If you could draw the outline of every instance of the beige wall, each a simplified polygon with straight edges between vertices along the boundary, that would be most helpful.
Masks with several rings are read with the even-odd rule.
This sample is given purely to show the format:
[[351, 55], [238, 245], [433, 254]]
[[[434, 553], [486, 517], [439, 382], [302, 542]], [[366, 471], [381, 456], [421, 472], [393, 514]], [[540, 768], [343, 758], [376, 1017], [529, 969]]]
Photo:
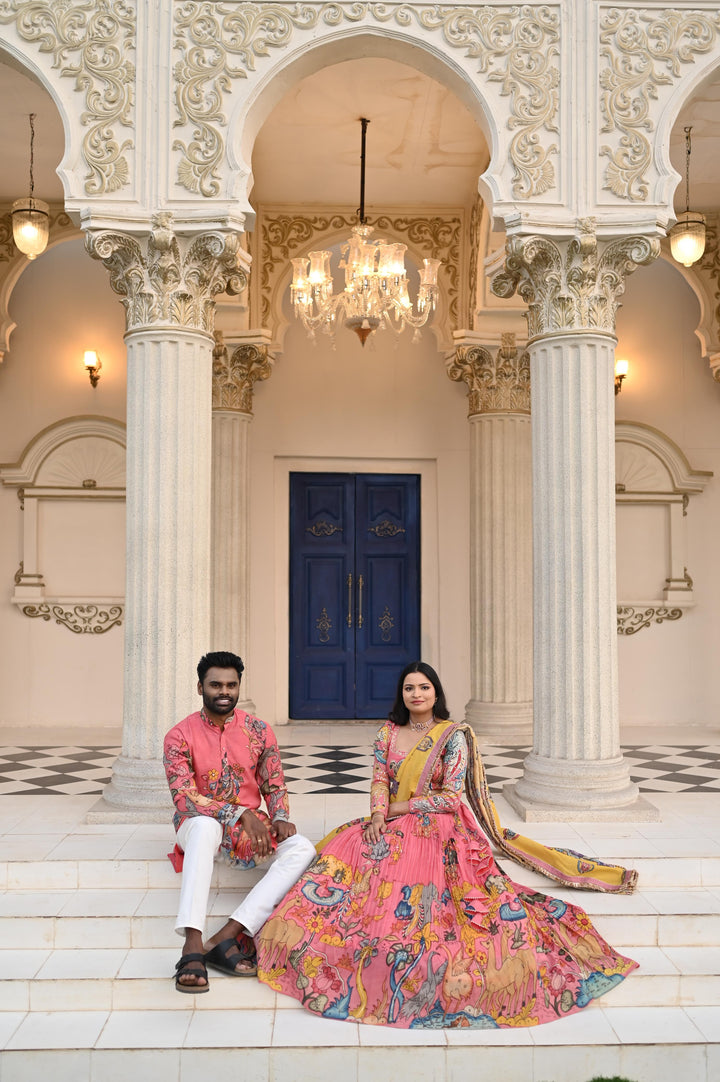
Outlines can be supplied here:
[[[336, 349], [322, 336], [314, 347], [299, 326], [292, 324], [270, 380], [256, 385], [251, 432], [251, 642], [229, 645], [248, 656], [248, 688], [260, 714], [276, 724], [287, 720], [287, 479], [289, 469], [421, 472], [423, 479], [423, 654], [441, 673], [454, 716], [461, 717], [470, 694], [468, 572], [468, 430], [465, 389], [448, 379], [433, 336], [425, 331], [420, 346], [386, 337], [363, 349], [349, 332], [338, 333]], [[621, 722], [709, 722], [718, 716], [720, 689], [716, 659], [720, 648], [720, 577], [716, 553], [720, 522], [720, 386], [713, 380], [695, 334], [699, 304], [678, 271], [661, 261], [629, 278], [618, 322], [618, 354], [630, 358], [631, 372], [617, 401], [617, 417], [658, 427], [680, 446], [694, 468], [716, 472], [703, 493], [691, 498], [687, 520], [688, 568], [694, 580], [697, 605], [680, 619], [619, 639]], [[123, 420], [125, 411], [124, 315], [101, 266], [88, 258], [79, 239], [54, 247], [25, 270], [11, 298], [11, 315], [18, 324], [0, 372], [0, 462], [15, 463], [30, 439], [47, 426], [72, 415], [97, 414]], [[0, 677], [3, 689], [0, 725], [120, 725], [122, 706], [122, 630], [80, 637], [55, 624], [22, 616], [9, 600], [20, 558], [21, 513], [14, 488], [0, 488]], [[108, 522], [102, 548], [114, 594], [122, 578], [123, 536], [119, 521]], [[629, 559], [619, 568], [619, 580], [632, 586], [633, 565], [642, 569], [647, 523], [623, 532], [620, 541]], [[93, 391], [81, 366], [82, 349], [96, 348], [104, 361], [100, 385]], [[70, 556], [67, 571], [77, 575], [77, 556]]]
[[[630, 373], [616, 402], [617, 419], [641, 422], [661, 430], [681, 447], [693, 468], [715, 472], [703, 493], [691, 497], [685, 522], [688, 544], [688, 570], [694, 581], [695, 606], [677, 622], [655, 625], [619, 640], [620, 724], [624, 723], [686, 722], [691, 725], [716, 722], [720, 708], [720, 682], [717, 663], [720, 647], [720, 576], [716, 548], [720, 534], [720, 385], [714, 381], [694, 331], [700, 317], [697, 299], [673, 264], [663, 260], [630, 276], [617, 322], [618, 344], [617, 355], [630, 359]], [[624, 531], [618, 540], [632, 550], [625, 556], [628, 563], [642, 564], [649, 536], [639, 527], [632, 538]], [[623, 554], [619, 551], [620, 581], [628, 582], [622, 572]]]
[[[0, 463], [17, 463], [29, 441], [41, 430], [67, 417], [92, 414], [125, 420], [125, 373], [124, 314], [103, 267], [89, 258], [80, 239], [60, 243], [26, 267], [11, 296], [10, 313], [17, 325], [0, 371]], [[122, 628], [113, 628], [105, 634], [78, 635], [54, 623], [25, 616], [9, 601], [21, 556], [22, 515], [15, 488], [0, 487], [0, 681], [3, 691], [0, 703], [0, 724], [16, 726], [118, 726], [122, 718]], [[41, 515], [40, 552], [47, 555], [48, 592], [71, 593], [78, 582], [78, 555], [69, 551], [64, 567], [58, 553], [62, 538], [77, 536], [78, 515], [72, 515], [67, 507], [46, 504]], [[101, 516], [105, 521], [97, 570], [88, 572], [88, 592], [113, 595], [124, 591], [124, 528], [121, 508], [107, 503]], [[103, 364], [99, 386], [93, 390], [81, 363], [84, 349], [95, 348]], [[85, 521], [86, 548], [83, 558], [86, 564], [92, 560], [92, 541], [88, 537], [88, 505], [77, 509]]]
[[425, 659], [438, 668], [454, 715], [461, 718], [469, 695], [468, 500], [468, 426], [465, 388], [450, 381], [432, 335], [425, 331], [419, 344], [413, 345], [407, 333], [396, 341], [388, 331], [363, 349], [351, 331], [338, 332], [336, 350], [324, 335], [313, 346], [300, 326], [292, 324], [286, 336], [284, 350], [269, 381], [256, 386], [251, 441], [251, 643], [247, 645], [249, 689], [260, 713], [277, 724], [287, 720], [288, 528], [288, 471], [417, 472], [422, 474], [423, 529], [422, 536], [422, 651]]

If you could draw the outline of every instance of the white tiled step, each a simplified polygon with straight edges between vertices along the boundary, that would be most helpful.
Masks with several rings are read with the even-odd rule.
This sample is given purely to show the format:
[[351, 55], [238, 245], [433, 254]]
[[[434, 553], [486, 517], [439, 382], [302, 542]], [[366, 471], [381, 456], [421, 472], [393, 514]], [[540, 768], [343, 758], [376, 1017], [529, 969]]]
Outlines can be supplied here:
[[[178, 947], [178, 940], [173, 931], [177, 890], [95, 890], [48, 891], [9, 890], [0, 893], [0, 948], [110, 949]], [[580, 904], [586, 909], [599, 932], [617, 948], [656, 946], [720, 946], [720, 892], [709, 890], [654, 890], [627, 896], [596, 895], [583, 892], [561, 891], [557, 893]], [[240, 891], [223, 891], [212, 894], [210, 912], [217, 923], [236, 907], [243, 895]]]
[[[179, 878], [165, 854], [169, 845], [161, 846], [156, 841], [151, 843], [153, 856], [144, 857], [130, 856], [119, 859], [87, 859], [79, 855], [74, 859], [26, 856], [13, 859], [0, 860], [0, 889], [30, 889], [55, 890], [114, 886], [119, 889], [166, 887], [177, 889]], [[618, 856], [609, 852], [602, 855], [606, 861], [617, 860], [638, 870], [638, 885], [641, 890], [673, 888], [680, 889], [717, 888], [720, 892], [720, 857], [641, 857], [634, 860], [629, 852]], [[504, 869], [509, 876], [521, 884], [537, 888], [546, 893], [553, 893], [553, 884], [543, 877], [514, 864], [509, 859], [500, 859]], [[237, 886], [240, 875], [247, 883], [254, 872], [242, 872], [225, 865], [217, 865], [214, 874], [214, 885], [222, 887]], [[87, 840], [75, 837], [77, 844], [87, 844]], [[576, 897], [587, 897], [591, 892], [582, 891]]]
[[189, 1006], [184, 1011], [70, 1012], [0, 1014], [3, 1082], [52, 1077], [53, 1082], [99, 1082], [130, 1077], [136, 1082], [195, 1082], [197, 1078], [218, 1077], [266, 1082], [286, 1079], [298, 1082], [372, 1082], [397, 1075], [436, 1082], [462, 1082], [480, 1077], [498, 1077], [507, 1082], [585, 1082], [595, 1076], [619, 1074], [636, 1082], [664, 1082], [680, 1077], [699, 1082], [715, 1082], [720, 1075], [720, 1007], [673, 1008], [590, 1008], [580, 1014], [539, 1028], [495, 1031], [451, 1030], [413, 1032], [327, 1021], [297, 1008], [274, 1012], [262, 1008], [240, 1012], [229, 1010], [196, 1010]]
[[[189, 1005], [200, 1010], [217, 1008], [220, 1004], [227, 1009], [291, 1008], [297, 1005], [293, 999], [279, 995], [255, 980], [226, 977], [210, 970], [211, 993], [192, 997], [178, 993], [171, 978], [180, 949], [146, 949], [130, 950], [97, 948], [56, 950], [8, 950], [3, 953], [3, 980], [0, 986], [0, 1011], [101, 1010], [187, 1010]], [[613, 991], [608, 1001], [614, 1006], [696, 1006], [720, 1004], [720, 948], [646, 948], [627, 949], [641, 968]]]

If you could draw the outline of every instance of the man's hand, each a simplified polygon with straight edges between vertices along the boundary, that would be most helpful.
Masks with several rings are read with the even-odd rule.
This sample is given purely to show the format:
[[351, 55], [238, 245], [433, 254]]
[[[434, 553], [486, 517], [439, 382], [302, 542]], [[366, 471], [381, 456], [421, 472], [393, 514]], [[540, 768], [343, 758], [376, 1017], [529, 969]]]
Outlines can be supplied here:
[[272, 854], [271, 832], [262, 820], [255, 815], [252, 810], [248, 809], [243, 814], [239, 821], [250, 841], [252, 850], [255, 856], [265, 859]]
[[296, 828], [294, 824], [283, 820], [276, 820], [271, 827], [271, 832], [279, 844], [296, 833]]

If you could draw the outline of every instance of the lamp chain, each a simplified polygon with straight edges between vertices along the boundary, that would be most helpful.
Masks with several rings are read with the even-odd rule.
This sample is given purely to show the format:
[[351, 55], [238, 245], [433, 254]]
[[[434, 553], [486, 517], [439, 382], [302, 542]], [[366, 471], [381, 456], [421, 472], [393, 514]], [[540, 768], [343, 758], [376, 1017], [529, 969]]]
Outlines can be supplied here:
[[686, 126], [684, 129], [686, 137], [686, 213], [689, 212], [689, 177], [691, 148], [691, 136], [692, 126]]
[[359, 220], [362, 225], [366, 224], [365, 209], [365, 178], [366, 156], [366, 136], [369, 120], [365, 118], [361, 118], [362, 133], [361, 136], [361, 168], [360, 191], [360, 205], [358, 211]]

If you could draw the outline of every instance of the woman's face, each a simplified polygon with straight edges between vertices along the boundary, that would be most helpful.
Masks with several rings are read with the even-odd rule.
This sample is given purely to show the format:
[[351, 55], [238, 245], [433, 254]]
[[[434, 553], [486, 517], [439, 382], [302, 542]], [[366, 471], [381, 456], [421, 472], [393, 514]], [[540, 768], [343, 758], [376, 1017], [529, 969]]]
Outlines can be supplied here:
[[403, 703], [411, 714], [421, 714], [432, 711], [436, 697], [434, 686], [430, 680], [424, 674], [415, 672], [407, 675], [403, 683]]

